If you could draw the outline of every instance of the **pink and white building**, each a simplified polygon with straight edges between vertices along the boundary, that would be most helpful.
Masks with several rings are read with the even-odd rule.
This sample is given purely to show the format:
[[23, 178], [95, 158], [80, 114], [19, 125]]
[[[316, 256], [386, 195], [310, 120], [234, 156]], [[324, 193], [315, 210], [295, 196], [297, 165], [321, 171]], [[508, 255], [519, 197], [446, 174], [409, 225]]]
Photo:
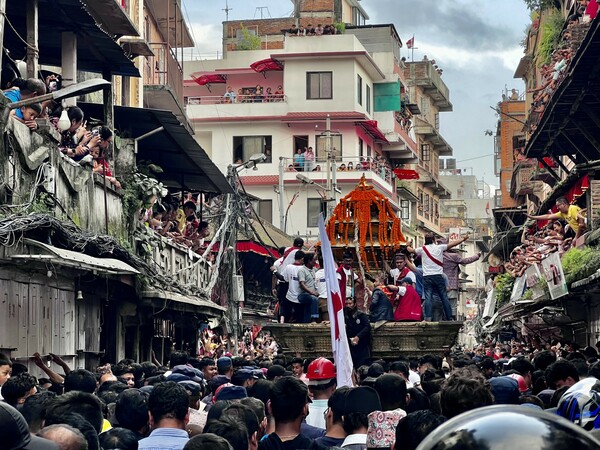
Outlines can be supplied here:
[[[328, 207], [323, 198], [332, 197], [338, 199], [351, 191], [363, 175], [380, 192], [389, 198], [407, 224], [416, 225], [418, 210], [415, 182], [399, 182], [391, 169], [397, 167], [416, 168], [410, 164], [422, 165], [419, 150], [421, 137], [414, 132], [415, 115], [420, 113], [415, 96], [424, 89], [413, 87], [411, 93], [405, 80], [406, 66], [400, 59], [401, 42], [393, 25], [348, 27], [345, 34], [316, 36], [285, 36], [282, 50], [226, 51], [223, 59], [188, 62], [186, 66], [184, 93], [187, 113], [198, 141], [219, 168], [225, 173], [229, 165], [248, 160], [252, 154], [265, 153], [269, 158], [254, 170], [243, 170], [240, 174], [247, 192], [256, 199], [256, 209], [259, 215], [290, 234], [309, 237], [317, 235], [317, 215]], [[326, 192], [318, 186], [327, 184], [327, 149], [336, 165], [335, 175], [338, 192]], [[293, 158], [298, 148], [313, 147], [316, 161], [302, 167]], [[297, 178], [298, 172], [316, 184], [301, 183]], [[326, 125], [328, 117], [330, 122], [329, 131]]]

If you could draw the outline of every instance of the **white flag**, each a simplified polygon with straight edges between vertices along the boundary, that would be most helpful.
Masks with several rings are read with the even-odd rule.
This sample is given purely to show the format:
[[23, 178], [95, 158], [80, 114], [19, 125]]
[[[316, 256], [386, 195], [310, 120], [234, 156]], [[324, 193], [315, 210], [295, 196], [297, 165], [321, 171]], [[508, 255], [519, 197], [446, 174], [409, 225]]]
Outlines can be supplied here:
[[321, 254], [323, 259], [327, 291], [327, 302], [330, 321], [332, 346], [334, 361], [336, 367], [337, 383], [338, 387], [346, 386], [353, 387], [352, 379], [353, 365], [345, 328], [344, 309], [336, 271], [336, 267], [327, 233], [325, 227], [323, 215], [320, 214], [318, 223], [321, 246]]

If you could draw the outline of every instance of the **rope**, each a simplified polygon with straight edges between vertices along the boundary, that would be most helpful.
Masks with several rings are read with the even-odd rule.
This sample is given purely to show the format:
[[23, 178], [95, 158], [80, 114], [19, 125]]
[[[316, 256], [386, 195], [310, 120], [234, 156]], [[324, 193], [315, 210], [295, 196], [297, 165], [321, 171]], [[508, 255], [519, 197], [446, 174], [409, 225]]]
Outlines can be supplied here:
[[36, 56], [40, 54], [38, 48], [31, 45], [25, 40], [21, 37], [21, 36], [17, 31], [8, 18], [7, 14], [3, 11], [0, 11], [0, 15], [4, 16], [5, 22], [8, 23], [8, 24], [15, 34], [27, 47], [35, 52]]

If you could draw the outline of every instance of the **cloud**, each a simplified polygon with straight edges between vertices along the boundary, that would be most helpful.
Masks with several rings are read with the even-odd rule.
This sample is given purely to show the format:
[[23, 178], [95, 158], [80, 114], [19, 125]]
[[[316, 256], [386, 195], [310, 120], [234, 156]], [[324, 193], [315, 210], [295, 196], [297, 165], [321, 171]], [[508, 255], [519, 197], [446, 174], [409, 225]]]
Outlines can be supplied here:
[[435, 2], [419, 0], [374, 0], [371, 7], [375, 12], [372, 22], [394, 23], [401, 34], [414, 34], [418, 45], [419, 40], [426, 36], [427, 40], [439, 45], [446, 45], [451, 47], [468, 48], [472, 50], [500, 50], [519, 42], [520, 32], [506, 25], [502, 25], [494, 20], [487, 20], [494, 18], [482, 7], [481, 2], [462, 2], [454, 0], [439, 0]]

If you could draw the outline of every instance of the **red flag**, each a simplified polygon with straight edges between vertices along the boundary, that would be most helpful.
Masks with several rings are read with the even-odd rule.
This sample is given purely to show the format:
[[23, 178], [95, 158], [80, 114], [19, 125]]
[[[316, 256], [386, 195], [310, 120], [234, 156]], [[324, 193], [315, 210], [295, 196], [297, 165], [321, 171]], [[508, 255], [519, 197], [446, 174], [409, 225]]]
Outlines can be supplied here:
[[412, 49], [414, 46], [414, 35], [412, 38], [406, 41], [407, 50], [408, 49]]
[[340, 288], [337, 277], [336, 269], [330, 242], [325, 227], [323, 215], [320, 214], [318, 223], [319, 229], [319, 235], [321, 243], [321, 252], [323, 259], [328, 297], [328, 309], [330, 320], [332, 348], [336, 370], [337, 386], [353, 386], [352, 378], [353, 366], [346, 333], [342, 299]]
[[489, 216], [491, 211], [490, 210], [490, 202], [488, 201], [486, 205], [485, 211], [488, 216]]

